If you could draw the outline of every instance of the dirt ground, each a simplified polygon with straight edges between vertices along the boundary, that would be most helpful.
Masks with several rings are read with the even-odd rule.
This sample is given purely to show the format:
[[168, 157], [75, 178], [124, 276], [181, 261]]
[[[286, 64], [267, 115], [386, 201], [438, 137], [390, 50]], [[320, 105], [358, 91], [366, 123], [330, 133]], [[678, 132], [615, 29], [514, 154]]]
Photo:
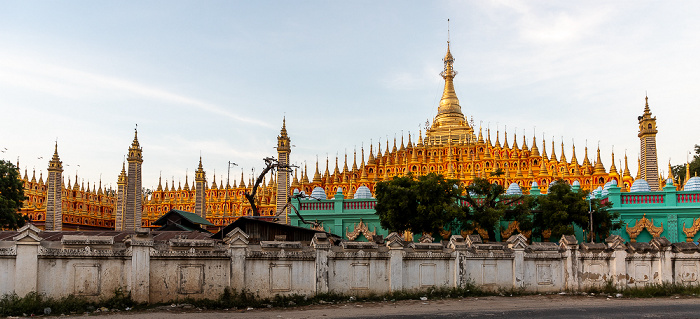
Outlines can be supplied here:
[[[613, 309], [618, 308], [633, 309], [637, 307], [663, 307], [667, 308], [695, 306], [700, 304], [700, 298], [676, 297], [655, 298], [651, 299], [610, 298], [605, 296], [535, 295], [518, 297], [486, 297], [440, 300], [410, 300], [391, 302], [351, 302], [336, 304], [317, 305], [279, 309], [246, 309], [209, 311], [193, 309], [174, 308], [170, 309], [164, 308], [138, 312], [122, 312], [103, 315], [111, 319], [134, 319], [138, 318], [159, 319], [200, 319], [225, 317], [238, 318], [290, 318], [294, 319], [309, 318], [362, 318], [391, 316], [395, 317], [409, 315], [430, 317], [434, 315], [442, 316], [446, 314], [455, 314], [459, 317], [471, 314], [479, 317], [493, 313], [516, 311], [533, 311], [545, 309], [592, 309], [609, 308]], [[567, 316], [562, 312], [562, 318]]]

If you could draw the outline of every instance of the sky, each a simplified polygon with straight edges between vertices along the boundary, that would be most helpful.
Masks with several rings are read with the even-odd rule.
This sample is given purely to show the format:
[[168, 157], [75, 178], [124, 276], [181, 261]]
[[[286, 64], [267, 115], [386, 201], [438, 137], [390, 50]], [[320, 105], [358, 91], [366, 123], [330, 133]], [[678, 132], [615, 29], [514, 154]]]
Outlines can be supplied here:
[[510, 144], [515, 133], [521, 146], [524, 133], [530, 147], [534, 133], [541, 151], [543, 136], [550, 156], [553, 137], [559, 157], [562, 140], [569, 160], [573, 142], [580, 162], [587, 144], [591, 161], [599, 144], [604, 165], [609, 168], [613, 151], [618, 169], [626, 152], [632, 174], [636, 174], [639, 147], [637, 116], [642, 114], [646, 94], [659, 131], [657, 136], [659, 168], [666, 175], [668, 163], [684, 164], [694, 144], [700, 144], [700, 101], [697, 94], [700, 83], [700, 3], [695, 1], [197, 1], [0, 1], [0, 157], [15, 162], [19, 159], [21, 169], [45, 174], [56, 142], [66, 177], [91, 185], [102, 181], [103, 187], [114, 187], [136, 128], [143, 151], [143, 186], [155, 189], [159, 176], [170, 182], [192, 182], [200, 155], [209, 180], [227, 181], [229, 161], [238, 164], [230, 168], [230, 181], [249, 178], [264, 167], [263, 157], [276, 156], [275, 144], [284, 118], [292, 144], [291, 163], [308, 167], [311, 178], [318, 157], [323, 171], [328, 157], [332, 168], [338, 155], [341, 167], [346, 153], [352, 166], [353, 152], [383, 143], [411, 135], [414, 142], [419, 130], [436, 115], [444, 83], [440, 76], [448, 38], [458, 73], [454, 86], [464, 114], [493, 135], [507, 130]]

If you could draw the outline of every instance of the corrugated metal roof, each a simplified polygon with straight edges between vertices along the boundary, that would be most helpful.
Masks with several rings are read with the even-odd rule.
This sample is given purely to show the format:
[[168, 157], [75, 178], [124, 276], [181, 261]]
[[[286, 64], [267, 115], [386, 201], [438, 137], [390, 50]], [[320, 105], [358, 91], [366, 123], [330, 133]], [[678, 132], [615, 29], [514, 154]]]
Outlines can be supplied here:
[[200, 216], [194, 213], [189, 212], [180, 210], [173, 209], [168, 212], [162, 216], [156, 221], [152, 224], [157, 225], [165, 225], [168, 216], [172, 214], [177, 214], [191, 222], [195, 224], [206, 225], [212, 226], [215, 225]]

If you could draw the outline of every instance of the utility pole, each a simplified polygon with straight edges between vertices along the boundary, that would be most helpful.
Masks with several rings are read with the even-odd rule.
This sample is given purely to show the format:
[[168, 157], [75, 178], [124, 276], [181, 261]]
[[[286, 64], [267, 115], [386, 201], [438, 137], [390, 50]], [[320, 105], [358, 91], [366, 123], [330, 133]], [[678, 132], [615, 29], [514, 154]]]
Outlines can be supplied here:
[[238, 164], [230, 161], [228, 161], [227, 174], [227, 186], [231, 184], [229, 184], [230, 176], [230, 170], [231, 166], [238, 166]]

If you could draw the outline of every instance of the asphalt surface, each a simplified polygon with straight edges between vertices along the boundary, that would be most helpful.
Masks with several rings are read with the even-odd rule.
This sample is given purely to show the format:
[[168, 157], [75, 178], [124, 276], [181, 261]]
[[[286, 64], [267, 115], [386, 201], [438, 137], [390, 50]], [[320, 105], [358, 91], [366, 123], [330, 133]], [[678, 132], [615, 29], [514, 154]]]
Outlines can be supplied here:
[[312, 318], [437, 318], [616, 318], [700, 318], [700, 298], [690, 297], [673, 297], [644, 299], [630, 298], [608, 298], [604, 296], [538, 295], [517, 297], [490, 297], [438, 300], [410, 300], [394, 302], [349, 302], [278, 309], [233, 309], [213, 311], [165, 307], [139, 312], [120, 312], [101, 315], [110, 319], [188, 319], [231, 318], [289, 318], [293, 319]]

